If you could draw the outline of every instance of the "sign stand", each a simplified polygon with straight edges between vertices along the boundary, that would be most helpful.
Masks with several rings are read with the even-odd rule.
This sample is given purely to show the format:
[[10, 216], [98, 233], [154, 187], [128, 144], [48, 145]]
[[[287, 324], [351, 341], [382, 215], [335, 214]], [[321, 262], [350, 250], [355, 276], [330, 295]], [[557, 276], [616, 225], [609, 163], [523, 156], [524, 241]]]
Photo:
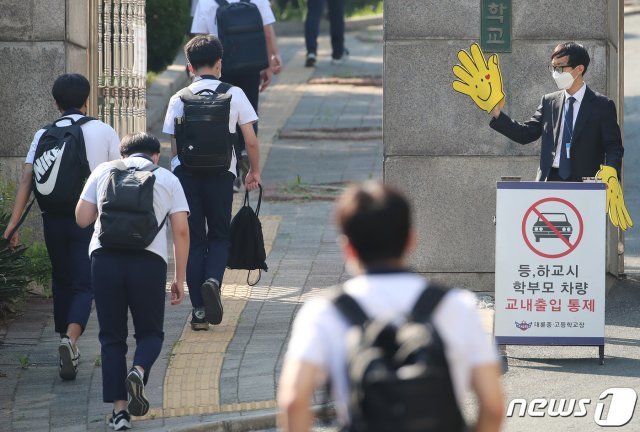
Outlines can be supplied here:
[[603, 183], [536, 182], [516, 182], [505, 181], [497, 183], [496, 229], [495, 336], [497, 345], [517, 345], [599, 346], [600, 364], [604, 364], [606, 218], [605, 207], [607, 186]]

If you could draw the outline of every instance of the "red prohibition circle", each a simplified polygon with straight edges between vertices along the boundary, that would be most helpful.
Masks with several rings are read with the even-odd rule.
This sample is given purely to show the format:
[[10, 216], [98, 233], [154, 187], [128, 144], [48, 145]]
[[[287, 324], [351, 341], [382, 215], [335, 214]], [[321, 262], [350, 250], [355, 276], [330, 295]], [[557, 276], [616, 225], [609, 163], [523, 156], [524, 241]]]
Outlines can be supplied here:
[[[555, 197], [551, 197], [542, 199], [534, 203], [526, 212], [523, 218], [522, 225], [522, 235], [528, 247], [537, 255], [547, 258], [559, 258], [567, 255], [574, 251], [580, 242], [583, 235], [583, 219], [575, 206], [569, 202], [563, 199]], [[549, 201], [559, 202], [564, 204], [574, 211], [579, 221], [579, 232], [578, 237], [574, 244], [566, 251], [558, 254], [547, 254], [536, 249], [529, 240], [526, 231], [526, 222], [530, 214], [537, 206]]]

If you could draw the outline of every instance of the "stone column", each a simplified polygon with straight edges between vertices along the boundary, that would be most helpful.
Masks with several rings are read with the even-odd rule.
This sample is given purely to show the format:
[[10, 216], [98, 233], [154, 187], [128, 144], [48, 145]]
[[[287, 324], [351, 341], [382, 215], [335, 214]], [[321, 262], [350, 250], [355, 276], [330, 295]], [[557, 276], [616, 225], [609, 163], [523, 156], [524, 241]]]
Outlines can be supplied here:
[[[490, 116], [476, 107], [469, 98], [452, 90], [452, 66], [458, 62], [456, 54], [459, 49], [466, 49], [480, 38], [480, 0], [386, 0], [384, 24], [384, 181], [398, 186], [408, 194], [414, 204], [419, 245], [410, 262], [419, 271], [447, 283], [488, 292], [494, 290], [495, 204], [495, 185], [502, 175], [521, 176], [523, 180], [535, 180], [540, 142], [522, 146], [489, 129]], [[620, 6], [616, 0], [537, 0], [512, 0], [512, 53], [499, 54], [507, 100], [504, 110], [514, 119], [525, 122], [535, 111], [542, 96], [557, 89], [547, 68], [552, 50], [559, 42], [572, 40], [585, 44], [592, 59], [585, 80], [596, 91], [607, 94], [620, 106], [618, 51], [620, 37], [618, 27]]]
[[51, 95], [51, 86], [58, 76], [66, 72], [88, 73], [88, 50], [89, 20], [87, 0], [3, 0], [0, 4], [0, 99], [0, 116], [2, 123], [0, 138], [0, 178], [17, 180], [33, 134], [44, 125], [50, 122], [59, 114]]

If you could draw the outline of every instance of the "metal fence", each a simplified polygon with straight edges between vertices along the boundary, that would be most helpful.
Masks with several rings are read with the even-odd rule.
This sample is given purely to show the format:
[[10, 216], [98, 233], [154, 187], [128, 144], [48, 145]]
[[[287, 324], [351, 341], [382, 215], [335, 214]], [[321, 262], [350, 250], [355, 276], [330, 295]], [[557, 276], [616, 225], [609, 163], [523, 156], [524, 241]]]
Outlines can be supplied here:
[[129, 133], [146, 130], [146, 39], [145, 0], [91, 0], [91, 15], [90, 24], [92, 39], [90, 54], [90, 72], [98, 88], [93, 101], [99, 119], [113, 126], [121, 137]]

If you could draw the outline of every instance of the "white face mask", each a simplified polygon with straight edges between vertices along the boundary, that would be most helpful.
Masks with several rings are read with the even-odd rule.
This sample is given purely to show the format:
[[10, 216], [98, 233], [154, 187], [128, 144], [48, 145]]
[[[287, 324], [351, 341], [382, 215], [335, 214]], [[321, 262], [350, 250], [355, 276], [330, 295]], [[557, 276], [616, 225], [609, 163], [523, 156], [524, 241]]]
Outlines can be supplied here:
[[560, 90], [565, 90], [571, 87], [575, 79], [570, 72], [564, 72], [560, 73], [556, 71], [553, 71], [552, 76]]

